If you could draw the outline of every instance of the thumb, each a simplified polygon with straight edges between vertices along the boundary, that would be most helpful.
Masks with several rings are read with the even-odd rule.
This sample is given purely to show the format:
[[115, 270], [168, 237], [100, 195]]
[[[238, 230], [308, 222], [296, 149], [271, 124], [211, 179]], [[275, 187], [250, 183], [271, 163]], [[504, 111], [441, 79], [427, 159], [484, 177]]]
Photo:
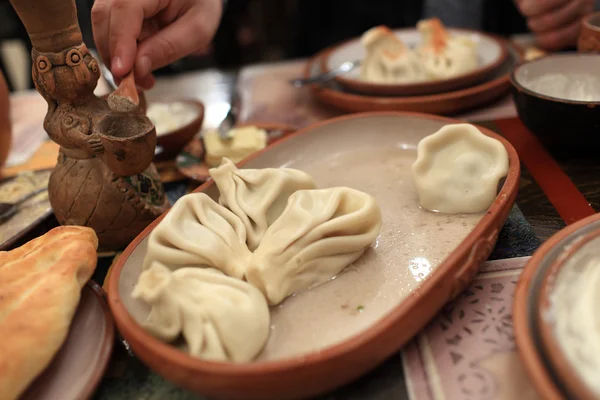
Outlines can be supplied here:
[[216, 26], [215, 22], [205, 23], [206, 19], [199, 13], [188, 12], [168, 26], [139, 43], [135, 66], [135, 73], [139, 76], [146, 76], [156, 69], [172, 63], [181, 58], [197, 50], [205, 47], [209, 44]]

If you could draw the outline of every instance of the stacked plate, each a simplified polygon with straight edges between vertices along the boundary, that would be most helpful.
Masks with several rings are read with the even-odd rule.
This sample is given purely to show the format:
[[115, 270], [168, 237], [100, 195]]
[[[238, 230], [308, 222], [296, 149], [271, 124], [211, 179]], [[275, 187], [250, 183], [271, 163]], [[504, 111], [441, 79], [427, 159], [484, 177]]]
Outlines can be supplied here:
[[[447, 79], [420, 83], [398, 84], [383, 84], [366, 82], [360, 79], [360, 67], [326, 82], [312, 85], [311, 89], [314, 95], [322, 102], [350, 112], [374, 111], [378, 110], [423, 112], [446, 115], [461, 112], [490, 102], [507, 93], [510, 87], [510, 73], [522, 60], [522, 51], [515, 45], [501, 38], [470, 30], [448, 29], [452, 35], [469, 37], [476, 43], [479, 66], [471, 72]], [[361, 60], [365, 57], [365, 49], [357, 38], [317, 53], [308, 63], [305, 72], [305, 77], [309, 78], [331, 71], [346, 62]], [[417, 47], [421, 40], [421, 34], [415, 29], [394, 30], [395, 35], [411, 48]]]
[[549, 399], [569, 398], [592, 399], [600, 397], [600, 383], [598, 372], [600, 368], [600, 329], [598, 309], [600, 289], [600, 214], [596, 214], [564, 229], [547, 241], [536, 252], [527, 265], [519, 281], [514, 302], [514, 319], [515, 335], [520, 354], [528, 374], [542, 398]]

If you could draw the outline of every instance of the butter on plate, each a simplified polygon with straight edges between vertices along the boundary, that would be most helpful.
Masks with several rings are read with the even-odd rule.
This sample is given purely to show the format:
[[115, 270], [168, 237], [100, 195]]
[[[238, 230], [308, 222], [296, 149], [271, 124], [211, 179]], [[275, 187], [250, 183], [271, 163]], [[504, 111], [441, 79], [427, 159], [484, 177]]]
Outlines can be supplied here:
[[235, 128], [229, 131], [230, 140], [222, 140], [216, 130], [207, 131], [204, 135], [205, 155], [205, 162], [211, 167], [215, 167], [221, 164], [222, 158], [226, 157], [237, 163], [253, 153], [265, 148], [267, 144], [267, 132], [263, 129], [258, 128], [254, 126]]

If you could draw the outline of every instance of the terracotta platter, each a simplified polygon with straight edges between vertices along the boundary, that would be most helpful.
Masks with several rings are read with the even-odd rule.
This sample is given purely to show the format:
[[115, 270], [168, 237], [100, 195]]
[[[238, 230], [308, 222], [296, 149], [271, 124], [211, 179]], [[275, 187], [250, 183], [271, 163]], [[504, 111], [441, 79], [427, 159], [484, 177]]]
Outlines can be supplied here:
[[[486, 34], [470, 30], [450, 29], [450, 35], [468, 37], [476, 43], [479, 66], [473, 71], [448, 79], [406, 84], [389, 84], [373, 83], [365, 81], [360, 78], [360, 66], [345, 74], [335, 78], [344, 87], [362, 93], [377, 95], [394, 95], [399, 96], [432, 94], [467, 87], [483, 80], [504, 63], [508, 57], [508, 51], [506, 41]], [[365, 51], [359, 37], [331, 48], [322, 57], [322, 67], [324, 71], [330, 71], [349, 61], [362, 60], [365, 56]], [[421, 34], [414, 28], [395, 31], [396, 36], [412, 49], [416, 47], [422, 42]]]
[[600, 260], [600, 213], [587, 218], [560, 231], [539, 248], [527, 265], [518, 284], [514, 304], [514, 323], [516, 338], [521, 357], [531, 379], [542, 398], [549, 399], [569, 398], [588, 399], [598, 398], [600, 390], [597, 383], [597, 342], [592, 335], [597, 334], [597, 295], [600, 282], [598, 275]]
[[[483, 82], [467, 88], [436, 94], [417, 96], [394, 97], [388, 96], [370, 96], [346, 89], [334, 80], [321, 85], [314, 84], [310, 88], [313, 94], [322, 102], [348, 112], [387, 111], [398, 111], [421, 112], [444, 115], [454, 114], [478, 107], [497, 99], [508, 92], [510, 88], [510, 73], [522, 60], [522, 50], [505, 40], [509, 55], [506, 61]], [[309, 61], [305, 70], [305, 77], [309, 77], [323, 72], [322, 60], [328, 49], [317, 55]]]
[[[109, 278], [109, 302], [119, 329], [138, 357], [164, 377], [195, 392], [218, 398], [236, 399], [279, 399], [302, 398], [328, 391], [359, 377], [397, 351], [412, 337], [451, 299], [465, 287], [491, 252], [516, 196], [520, 168], [516, 152], [506, 140], [483, 128], [482, 132], [501, 141], [507, 149], [510, 159], [510, 172], [494, 203], [486, 213], [470, 215], [444, 215], [420, 210], [409, 167], [416, 158], [416, 146], [419, 140], [454, 120], [422, 114], [385, 113], [368, 113], [333, 119], [305, 128], [248, 159], [243, 163], [246, 168], [287, 167], [300, 169], [313, 175], [319, 187], [346, 186], [362, 190], [375, 196], [382, 210], [384, 227], [374, 246], [333, 280], [307, 291], [298, 293], [271, 310], [272, 331], [267, 345], [256, 361], [244, 364], [208, 362], [192, 358], [170, 345], [157, 341], [138, 324], [147, 316], [148, 308], [129, 296], [140, 273], [150, 231], [159, 223], [160, 218], [134, 240], [119, 259]], [[196, 190], [216, 198], [218, 192], [210, 180]]]
[[[176, 163], [178, 171], [183, 175], [191, 179], [198, 181], [204, 181], [210, 178], [209, 171], [209, 167], [204, 161], [204, 145], [201, 137], [197, 137], [187, 144], [183, 150], [176, 158]], [[296, 129], [290, 125], [273, 123], [257, 122], [247, 122], [238, 126], [254, 126], [266, 130], [268, 135], [268, 144], [271, 144], [284, 137], [294, 132]]]
[[83, 289], [80, 302], [70, 328], [66, 341], [49, 366], [32, 384], [21, 398], [30, 400], [79, 399], [86, 399], [91, 398], [107, 368], [114, 342], [114, 324], [102, 288], [91, 280]]

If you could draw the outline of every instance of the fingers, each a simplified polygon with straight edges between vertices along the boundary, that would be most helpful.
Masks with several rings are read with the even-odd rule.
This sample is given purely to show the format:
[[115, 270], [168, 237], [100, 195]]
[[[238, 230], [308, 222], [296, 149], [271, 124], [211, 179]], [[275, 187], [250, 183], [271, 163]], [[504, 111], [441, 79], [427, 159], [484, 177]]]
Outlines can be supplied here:
[[557, 8], [559, 8], [572, 0], [516, 0], [517, 5], [520, 10], [524, 16], [528, 18], [538, 16], [549, 12]]
[[99, 54], [105, 64], [109, 65], [110, 61], [110, 52], [108, 38], [110, 22], [110, 0], [96, 0], [91, 11], [91, 18], [94, 41]]
[[575, 44], [580, 31], [580, 20], [575, 20], [569, 24], [558, 29], [536, 35], [537, 42], [543, 49], [550, 50], [559, 50], [569, 46]]
[[133, 67], [137, 46], [137, 40], [141, 32], [144, 16], [144, 6], [148, 1], [112, 0], [108, 38], [111, 57], [110, 64], [113, 75], [121, 77], [128, 73]]
[[579, 20], [583, 15], [584, 8], [586, 0], [570, 0], [562, 6], [554, 10], [541, 15], [535, 16], [528, 20], [528, 27], [534, 32], [538, 33], [550, 31], [567, 25], [575, 20]]
[[218, 26], [221, 10], [220, 1], [212, 0], [198, 3], [163, 29], [139, 43], [135, 67], [137, 76], [144, 77], [153, 70], [169, 64], [197, 50], [207, 48]]

